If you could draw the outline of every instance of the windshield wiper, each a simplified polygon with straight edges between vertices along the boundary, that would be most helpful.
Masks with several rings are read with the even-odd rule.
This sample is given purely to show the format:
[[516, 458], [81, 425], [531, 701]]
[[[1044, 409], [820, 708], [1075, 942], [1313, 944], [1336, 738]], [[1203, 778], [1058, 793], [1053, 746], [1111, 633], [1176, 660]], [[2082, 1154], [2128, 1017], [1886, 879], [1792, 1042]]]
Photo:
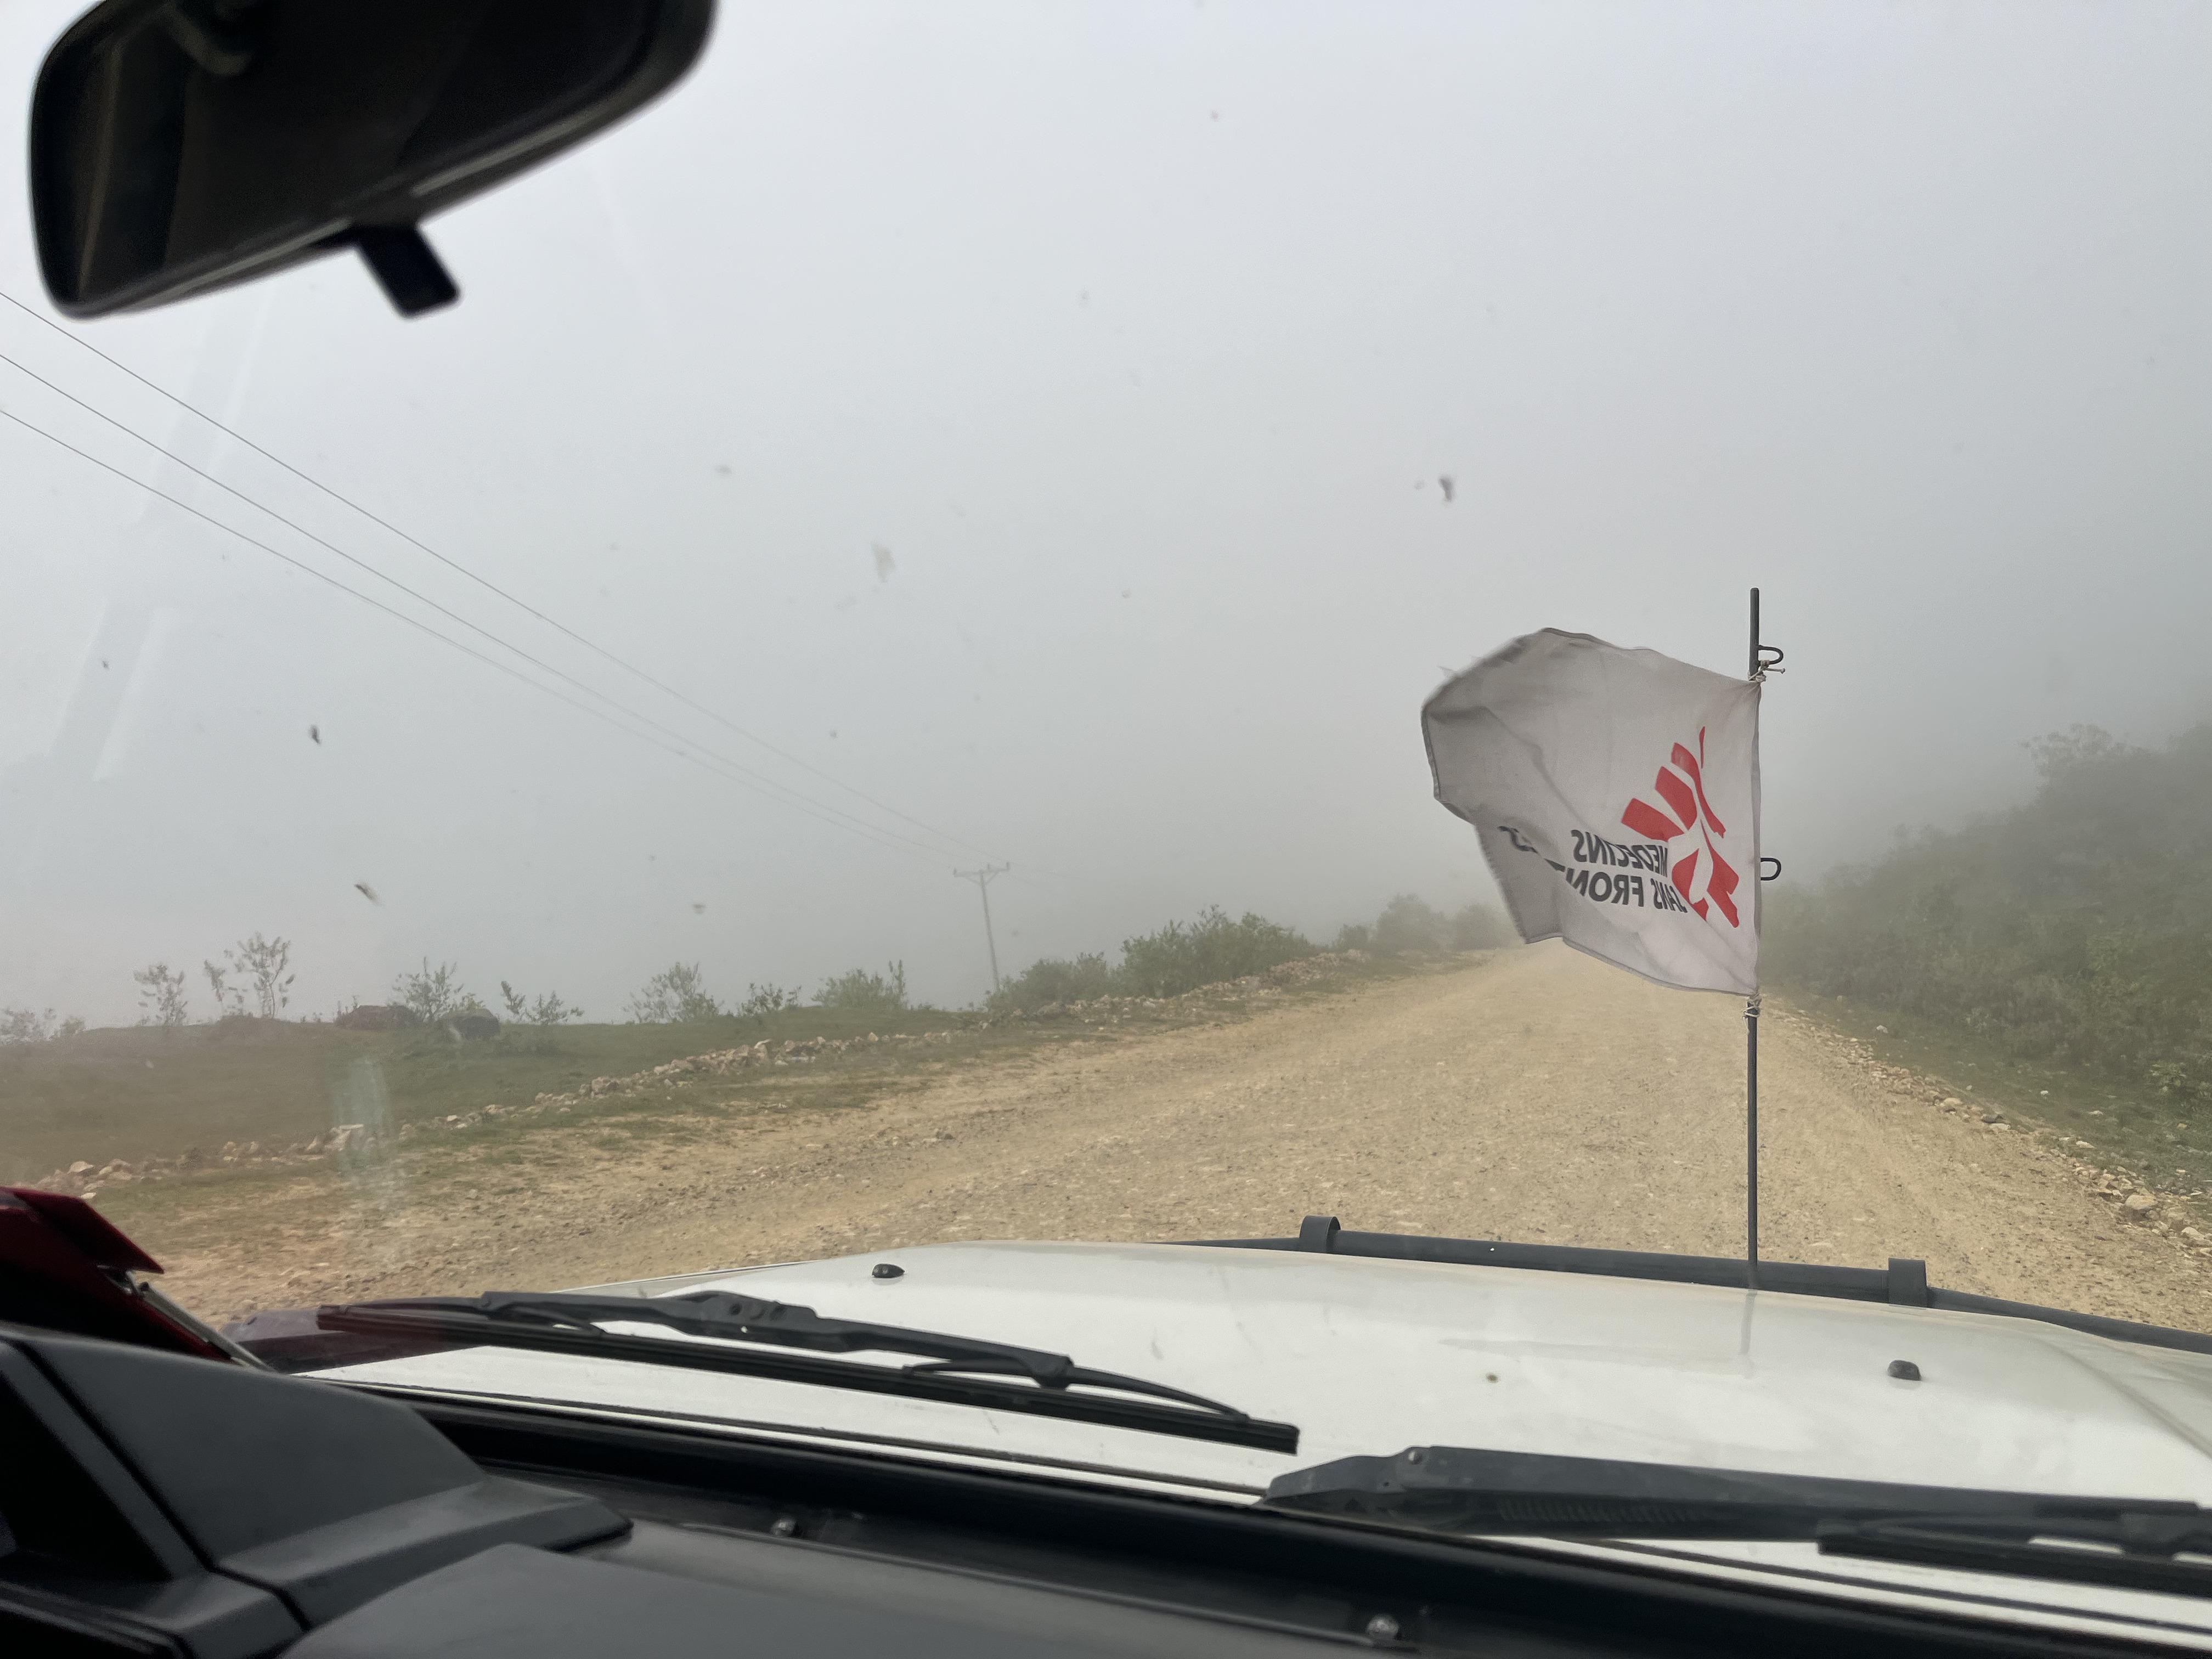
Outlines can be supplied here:
[[[720, 1291], [702, 1291], [665, 1298], [492, 1291], [476, 1297], [398, 1298], [325, 1306], [316, 1315], [320, 1328], [372, 1336], [427, 1339], [428, 1346], [502, 1346], [761, 1376], [1030, 1413], [1292, 1453], [1299, 1442], [1296, 1425], [1259, 1419], [1200, 1395], [1152, 1382], [1078, 1365], [1068, 1357], [987, 1340], [825, 1316], [809, 1308]], [[813, 1358], [792, 1349], [825, 1353], [880, 1352], [919, 1356], [921, 1362], [900, 1367]], [[654, 1324], [710, 1343], [625, 1334], [600, 1328], [611, 1323]]]
[[2211, 1540], [2212, 1513], [2186, 1502], [2069, 1497], [1449, 1447], [1418, 1447], [1393, 1456], [1355, 1456], [1284, 1474], [1271, 1483], [1265, 1503], [1270, 1507], [1460, 1534], [1661, 1539], [1796, 1540], [1843, 1540], [1836, 1553], [1925, 1547], [1911, 1529], [1931, 1521], [1954, 1528], [1988, 1526], [1990, 1538], [2051, 1535], [2087, 1537], [2104, 1528], [2170, 1527], [2181, 1537]]
[[2212, 1513], [2187, 1504], [2130, 1504], [2100, 1513], [2013, 1518], [1951, 1515], [1916, 1516], [1828, 1522], [1817, 1532], [1820, 1551], [1831, 1554], [2203, 1596], [2212, 1594]]

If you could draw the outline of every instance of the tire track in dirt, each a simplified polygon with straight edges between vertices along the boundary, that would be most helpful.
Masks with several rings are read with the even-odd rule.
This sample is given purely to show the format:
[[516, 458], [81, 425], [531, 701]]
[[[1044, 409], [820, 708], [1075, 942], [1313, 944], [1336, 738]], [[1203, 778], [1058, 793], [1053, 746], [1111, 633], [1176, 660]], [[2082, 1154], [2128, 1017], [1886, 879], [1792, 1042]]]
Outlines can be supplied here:
[[[174, 1290], [210, 1310], [307, 1303], [321, 1297], [574, 1284], [961, 1238], [1153, 1239], [1287, 1234], [1309, 1211], [1338, 1213], [1346, 1227], [1732, 1255], [1742, 1248], [1741, 1004], [1732, 998], [1665, 991], [1554, 945], [1503, 952], [1443, 972], [1363, 985], [1223, 1025], [1082, 1040], [909, 1088], [866, 1107], [795, 1113], [698, 1139], [646, 1142], [618, 1161], [590, 1152], [576, 1131], [542, 1131], [507, 1194], [416, 1208], [387, 1191], [373, 1228], [332, 1220], [320, 1241], [296, 1231], [280, 1260], [204, 1251], [174, 1262]], [[2163, 1323], [2212, 1328], [2212, 1279], [2206, 1260], [2122, 1213], [2037, 1138], [1942, 1113], [1922, 1085], [1868, 1063], [1847, 1041], [1771, 1003], [1762, 1034], [1763, 1249], [1769, 1257], [1879, 1265], [1889, 1255], [1921, 1255], [1943, 1286]]]

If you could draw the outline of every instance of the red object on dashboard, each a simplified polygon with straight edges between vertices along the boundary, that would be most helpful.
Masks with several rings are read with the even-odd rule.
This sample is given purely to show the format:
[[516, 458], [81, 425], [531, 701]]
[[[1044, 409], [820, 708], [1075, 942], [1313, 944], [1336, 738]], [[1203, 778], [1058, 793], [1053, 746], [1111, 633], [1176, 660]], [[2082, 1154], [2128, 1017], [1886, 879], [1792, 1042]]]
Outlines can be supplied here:
[[127, 1276], [130, 1273], [161, 1273], [160, 1264], [81, 1198], [27, 1188], [0, 1187], [0, 1320], [228, 1360], [222, 1350], [173, 1321], [136, 1293]]

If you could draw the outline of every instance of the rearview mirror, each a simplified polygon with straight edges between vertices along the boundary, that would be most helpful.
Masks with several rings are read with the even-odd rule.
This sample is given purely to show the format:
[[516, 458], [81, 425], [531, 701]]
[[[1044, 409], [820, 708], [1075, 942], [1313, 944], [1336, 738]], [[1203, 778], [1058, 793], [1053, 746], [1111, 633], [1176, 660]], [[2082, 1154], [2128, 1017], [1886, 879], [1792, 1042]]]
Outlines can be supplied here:
[[714, 0], [104, 0], [59, 38], [41, 68], [31, 112], [30, 178], [39, 256], [48, 291], [61, 311], [80, 318], [156, 305], [254, 277], [337, 248], [358, 248], [397, 307], [408, 315], [450, 301], [458, 292], [417, 228], [420, 221], [587, 137], [664, 92], [696, 61], [707, 40]]

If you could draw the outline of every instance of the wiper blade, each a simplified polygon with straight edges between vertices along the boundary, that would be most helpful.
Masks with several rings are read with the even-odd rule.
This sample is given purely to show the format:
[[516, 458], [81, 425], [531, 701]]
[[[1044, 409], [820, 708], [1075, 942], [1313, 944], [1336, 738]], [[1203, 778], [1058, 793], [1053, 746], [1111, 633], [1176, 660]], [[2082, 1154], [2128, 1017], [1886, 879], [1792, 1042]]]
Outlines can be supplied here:
[[1809, 1540], [1857, 1522], [1911, 1522], [1924, 1517], [2027, 1525], [2045, 1532], [2136, 1515], [2202, 1524], [2207, 1513], [2187, 1503], [2075, 1498], [1451, 1447], [1416, 1447], [1392, 1457], [1356, 1456], [1284, 1474], [1271, 1483], [1265, 1503], [1270, 1507], [1471, 1535], [1522, 1534], [1558, 1536]]
[[1829, 1554], [2203, 1596], [2212, 1595], [2212, 1512], [2189, 1504], [2137, 1504], [2094, 1515], [2058, 1515], [2012, 1519], [1973, 1516], [1923, 1516], [1829, 1522], [1817, 1533], [1820, 1551]]
[[[1069, 1357], [982, 1339], [822, 1316], [810, 1308], [718, 1290], [666, 1297], [632, 1297], [556, 1292], [493, 1291], [473, 1297], [399, 1298], [325, 1306], [316, 1315], [319, 1328], [369, 1336], [421, 1338], [436, 1346], [511, 1347], [774, 1378], [1048, 1416], [1291, 1453], [1297, 1449], [1298, 1430], [1168, 1385], [1078, 1365]], [[811, 1357], [867, 1352], [918, 1356], [920, 1363], [897, 1367]], [[654, 1324], [710, 1343], [626, 1334], [601, 1328], [609, 1323]]]

